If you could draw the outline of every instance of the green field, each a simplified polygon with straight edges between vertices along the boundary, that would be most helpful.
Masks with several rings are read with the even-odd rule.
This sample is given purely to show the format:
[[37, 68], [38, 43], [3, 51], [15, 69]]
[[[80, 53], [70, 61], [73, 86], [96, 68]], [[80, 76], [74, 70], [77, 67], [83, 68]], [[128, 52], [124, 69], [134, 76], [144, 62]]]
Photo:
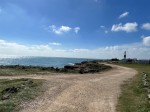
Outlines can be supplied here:
[[4, 79], [0, 79], [0, 112], [16, 112], [20, 110], [22, 108], [19, 106], [21, 102], [24, 102], [29, 101], [35, 98], [43, 92], [43, 89], [42, 91], [41, 87], [43, 83], [43, 81], [41, 80], [25, 79], [16, 79], [12, 80]]
[[150, 83], [150, 65], [146, 64], [117, 64], [119, 65], [132, 68], [136, 69], [138, 72], [138, 73], [134, 78], [130, 80], [125, 82], [122, 86], [122, 91], [121, 95], [118, 100], [117, 111], [120, 112], [150, 112], [150, 104], [147, 96], [147, 92], [144, 88], [144, 87], [142, 83], [142, 76], [141, 72], [146, 72], [144, 73], [148, 74], [148, 80]]

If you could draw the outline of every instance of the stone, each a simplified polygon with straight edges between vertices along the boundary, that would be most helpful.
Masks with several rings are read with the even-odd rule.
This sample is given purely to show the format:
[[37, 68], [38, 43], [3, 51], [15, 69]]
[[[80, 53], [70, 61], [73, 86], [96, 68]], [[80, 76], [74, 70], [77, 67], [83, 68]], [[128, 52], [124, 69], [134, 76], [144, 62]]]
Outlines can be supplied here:
[[70, 69], [72, 70], [80, 67], [77, 66], [67, 65], [63, 67], [66, 69]]
[[148, 82], [145, 81], [144, 84], [145, 87], [148, 87]]
[[3, 95], [1, 98], [1, 100], [5, 100], [9, 99], [9, 94], [5, 94], [7, 95]]
[[150, 99], [150, 94], [148, 94], [148, 99]]

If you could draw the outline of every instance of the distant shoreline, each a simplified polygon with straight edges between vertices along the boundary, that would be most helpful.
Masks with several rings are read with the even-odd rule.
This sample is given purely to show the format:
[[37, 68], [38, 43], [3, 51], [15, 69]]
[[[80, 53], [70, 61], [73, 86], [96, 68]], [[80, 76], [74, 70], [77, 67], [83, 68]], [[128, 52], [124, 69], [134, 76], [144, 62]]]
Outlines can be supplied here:
[[99, 61], [83, 61], [80, 63], [75, 63], [71, 65], [65, 65], [64, 67], [60, 68], [51, 66], [51, 67], [35, 66], [33, 66], [29, 65], [31, 66], [17, 65], [0, 65], [0, 75], [18, 75], [22, 74], [20, 75], [33, 74], [39, 74], [56, 73], [78, 73], [82, 74], [89, 73], [94, 73], [103, 71], [111, 69], [111, 67], [103, 64], [100, 64]]
[[16, 58], [0, 58], [0, 65], [17, 65], [28, 66], [32, 65], [30, 66], [36, 66], [49, 67], [51, 66], [61, 68], [70, 63], [79, 63], [83, 61], [91, 61], [95, 59], [91, 59], [75, 58], [66, 58], [60, 57], [62, 58], [54, 57], [18, 57]]

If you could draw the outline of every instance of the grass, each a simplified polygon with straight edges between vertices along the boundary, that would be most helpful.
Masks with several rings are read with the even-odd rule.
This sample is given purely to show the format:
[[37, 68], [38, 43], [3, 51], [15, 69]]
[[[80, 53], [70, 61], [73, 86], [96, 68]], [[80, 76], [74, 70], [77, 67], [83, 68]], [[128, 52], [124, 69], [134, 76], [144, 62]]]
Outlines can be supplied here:
[[37, 74], [41, 74], [58, 73], [93, 73], [102, 71], [111, 69], [111, 67], [106, 65], [100, 64], [96, 62], [83, 62], [79, 63], [79, 65], [76, 65], [74, 69], [72, 66], [69, 66], [69, 68], [66, 67], [62, 68], [47, 67], [37, 66], [31, 66], [15, 65], [8, 65], [6, 66], [0, 65], [0, 76], [5, 76], [22, 75]]
[[16, 112], [20, 110], [22, 108], [19, 106], [21, 102], [24, 102], [29, 101], [35, 98], [42, 93], [43, 93], [43, 90], [41, 88], [43, 81], [41, 80], [25, 79], [18, 79], [12, 80], [4, 79], [0, 79], [0, 112]]
[[15, 65], [11, 65], [9, 66], [0, 66], [0, 76], [6, 76], [21, 75], [36, 74], [43, 74], [48, 73], [55, 72], [55, 69], [51, 67], [47, 67], [33, 66], [27, 66]]
[[142, 76], [141, 72], [146, 72], [144, 73], [148, 74], [148, 80], [150, 83], [150, 65], [146, 64], [117, 64], [119, 65], [132, 68], [136, 69], [138, 72], [138, 73], [134, 78], [130, 80], [125, 82], [126, 83], [122, 85], [122, 91], [121, 95], [118, 100], [118, 104], [117, 109], [118, 112], [150, 112], [150, 104], [147, 96], [147, 92], [144, 88], [143, 84], [142, 83]]

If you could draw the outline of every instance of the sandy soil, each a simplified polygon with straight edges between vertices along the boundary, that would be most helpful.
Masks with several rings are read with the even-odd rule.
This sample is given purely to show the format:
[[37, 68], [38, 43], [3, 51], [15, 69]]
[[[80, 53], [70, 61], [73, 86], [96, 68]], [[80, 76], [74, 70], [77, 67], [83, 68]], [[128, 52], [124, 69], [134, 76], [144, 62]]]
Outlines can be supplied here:
[[32, 102], [27, 102], [23, 104], [22, 103], [23, 110], [20, 112], [115, 112], [117, 101], [117, 99], [121, 91], [120, 90], [120, 85], [126, 80], [133, 77], [133, 76], [138, 72], [130, 68], [122, 67], [114, 65], [110, 65], [114, 68], [112, 70], [101, 73], [92, 74], [76, 75], [67, 75], [63, 74], [55, 75], [57, 74], [50, 75], [46, 75], [42, 76], [38, 75], [23, 76], [15, 77], [17, 76], [9, 77], [1, 76], [0, 78], [11, 78], [9, 79], [18, 78], [27, 78], [40, 79], [44, 79], [47, 81], [44, 85], [45, 88], [46, 86], [46, 92], [41, 96], [37, 98]]

